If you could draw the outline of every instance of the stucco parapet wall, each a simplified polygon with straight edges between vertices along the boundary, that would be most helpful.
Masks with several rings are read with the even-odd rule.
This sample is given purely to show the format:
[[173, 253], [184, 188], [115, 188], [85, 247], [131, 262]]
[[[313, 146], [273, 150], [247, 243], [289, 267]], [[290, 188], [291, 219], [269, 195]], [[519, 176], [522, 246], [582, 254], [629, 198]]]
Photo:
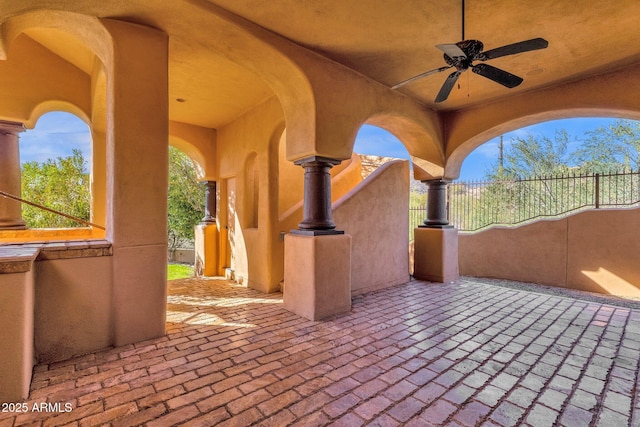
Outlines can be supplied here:
[[19, 244], [51, 242], [78, 240], [97, 240], [104, 239], [106, 231], [95, 228], [81, 227], [76, 228], [54, 229], [36, 229], [14, 230], [0, 230], [0, 245], [7, 244]]
[[80, 241], [61, 241], [39, 242], [31, 242], [24, 244], [8, 244], [0, 245], [0, 274], [23, 273], [31, 270], [33, 261], [64, 259], [96, 257], [112, 255], [112, 247], [111, 243], [105, 240], [82, 240]]

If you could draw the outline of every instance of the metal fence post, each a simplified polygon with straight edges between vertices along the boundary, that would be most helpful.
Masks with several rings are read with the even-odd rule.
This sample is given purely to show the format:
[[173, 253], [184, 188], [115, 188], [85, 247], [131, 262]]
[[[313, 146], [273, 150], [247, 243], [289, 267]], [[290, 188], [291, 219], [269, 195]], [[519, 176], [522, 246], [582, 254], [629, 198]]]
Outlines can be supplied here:
[[595, 177], [595, 209], [599, 209], [600, 201], [600, 174], [596, 172]]

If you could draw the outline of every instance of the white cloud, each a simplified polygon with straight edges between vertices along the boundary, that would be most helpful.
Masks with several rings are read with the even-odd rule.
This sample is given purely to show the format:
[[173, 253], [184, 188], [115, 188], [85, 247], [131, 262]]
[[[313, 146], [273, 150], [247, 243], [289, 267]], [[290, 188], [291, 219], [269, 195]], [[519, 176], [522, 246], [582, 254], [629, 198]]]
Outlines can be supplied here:
[[492, 159], [497, 157], [499, 151], [498, 144], [497, 140], [491, 140], [483, 144], [475, 149], [472, 153], [476, 155], [476, 156], [480, 156]]
[[391, 157], [407, 159], [409, 155], [405, 147], [395, 136], [383, 129], [374, 126], [364, 125], [358, 133], [354, 146], [354, 152], [361, 154], [366, 154]]
[[75, 116], [67, 113], [56, 112], [43, 115], [35, 127], [20, 134], [20, 155], [21, 163], [36, 161], [44, 162], [50, 159], [54, 160], [60, 157], [71, 156], [73, 148], [81, 150], [85, 159], [90, 165], [91, 159], [91, 136], [87, 125]]

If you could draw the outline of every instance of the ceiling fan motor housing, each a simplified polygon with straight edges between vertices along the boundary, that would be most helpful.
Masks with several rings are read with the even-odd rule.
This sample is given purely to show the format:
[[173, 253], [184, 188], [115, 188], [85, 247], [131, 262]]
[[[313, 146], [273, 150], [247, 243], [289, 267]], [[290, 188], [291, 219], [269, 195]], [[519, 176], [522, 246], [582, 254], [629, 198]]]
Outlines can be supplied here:
[[469, 68], [474, 60], [478, 58], [484, 47], [482, 42], [478, 40], [464, 40], [456, 43], [456, 44], [466, 56], [455, 57], [451, 57], [445, 53], [444, 58], [447, 64], [454, 67], [459, 71], [463, 71]]

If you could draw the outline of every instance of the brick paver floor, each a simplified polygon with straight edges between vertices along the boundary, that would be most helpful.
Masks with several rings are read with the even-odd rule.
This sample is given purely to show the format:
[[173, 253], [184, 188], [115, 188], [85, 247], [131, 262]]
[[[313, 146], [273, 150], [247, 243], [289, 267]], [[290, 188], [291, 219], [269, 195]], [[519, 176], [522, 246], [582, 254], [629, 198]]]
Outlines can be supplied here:
[[515, 426], [640, 426], [640, 409], [638, 367], [640, 355], [640, 311], [612, 305], [501, 287], [466, 278], [450, 284], [432, 284], [418, 281], [354, 298], [352, 312], [325, 322], [311, 322], [284, 310], [280, 294], [267, 295], [219, 280], [188, 279], [169, 283], [168, 334], [162, 338], [106, 350], [65, 361], [35, 366], [30, 398], [23, 407], [27, 413], [0, 413], [0, 427], [24, 425], [49, 426], [132, 425], [165, 426], [252, 426], [372, 425], [377, 426]]

